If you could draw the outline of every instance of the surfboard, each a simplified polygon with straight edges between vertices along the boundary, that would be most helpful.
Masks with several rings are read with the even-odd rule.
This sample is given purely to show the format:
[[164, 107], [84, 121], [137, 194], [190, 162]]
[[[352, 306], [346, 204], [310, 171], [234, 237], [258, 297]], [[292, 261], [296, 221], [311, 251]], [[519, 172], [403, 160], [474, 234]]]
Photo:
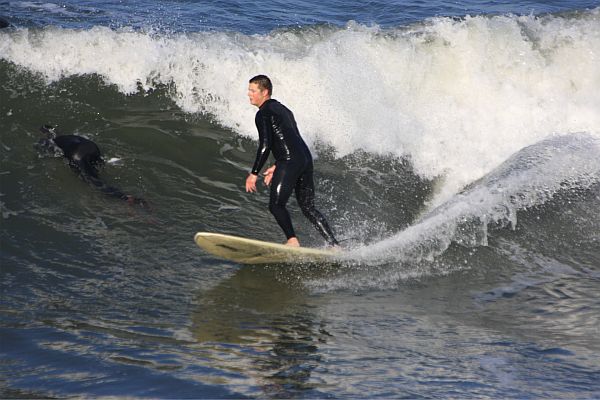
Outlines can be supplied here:
[[340, 251], [305, 247], [293, 247], [281, 244], [217, 233], [203, 232], [199, 232], [195, 234], [194, 239], [197, 245], [208, 253], [221, 258], [240, 263], [249, 264], [268, 264], [285, 263], [308, 262], [320, 262], [333, 261], [335, 257], [340, 255]]

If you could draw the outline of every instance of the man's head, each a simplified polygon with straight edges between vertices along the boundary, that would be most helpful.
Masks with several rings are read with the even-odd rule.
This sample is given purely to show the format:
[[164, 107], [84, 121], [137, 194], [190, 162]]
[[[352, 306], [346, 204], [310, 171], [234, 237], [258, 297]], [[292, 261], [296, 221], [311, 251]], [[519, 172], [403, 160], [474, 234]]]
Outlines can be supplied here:
[[267, 100], [271, 98], [272, 92], [272, 84], [270, 79], [265, 75], [257, 75], [249, 80], [248, 92], [248, 96], [251, 104], [259, 107]]

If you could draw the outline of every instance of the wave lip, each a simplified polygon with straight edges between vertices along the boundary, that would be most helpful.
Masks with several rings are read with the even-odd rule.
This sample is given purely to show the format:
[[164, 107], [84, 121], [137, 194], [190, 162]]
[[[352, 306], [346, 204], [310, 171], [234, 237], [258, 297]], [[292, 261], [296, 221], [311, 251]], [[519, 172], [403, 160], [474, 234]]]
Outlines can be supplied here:
[[488, 227], [510, 227], [514, 229], [517, 223], [517, 212], [541, 205], [551, 200], [559, 193], [584, 190], [600, 182], [600, 139], [586, 133], [554, 136], [527, 147], [510, 157], [496, 169], [443, 204], [424, 215], [419, 221], [400, 233], [380, 242], [352, 251], [348, 257], [369, 265], [396, 263], [418, 263], [422, 261], [433, 261], [435, 257], [441, 254], [454, 242], [467, 247], [487, 245]]

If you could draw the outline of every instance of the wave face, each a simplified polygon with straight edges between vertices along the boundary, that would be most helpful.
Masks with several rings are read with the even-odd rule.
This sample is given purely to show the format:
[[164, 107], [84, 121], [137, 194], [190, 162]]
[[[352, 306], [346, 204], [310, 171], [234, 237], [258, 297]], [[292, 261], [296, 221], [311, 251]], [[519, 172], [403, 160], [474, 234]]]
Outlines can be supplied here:
[[409, 158], [420, 175], [425, 177], [444, 176], [446, 181], [441, 198], [446, 199], [464, 185], [487, 174], [516, 151], [557, 133], [584, 131], [594, 135], [600, 135], [600, 79], [598, 53], [600, 46], [600, 8], [590, 11], [560, 16], [478, 16], [461, 19], [436, 18], [407, 27], [382, 29], [350, 23], [344, 28], [321, 26], [279, 30], [266, 34], [245, 35], [238, 33], [211, 32], [167, 35], [96, 27], [85, 30], [50, 28], [39, 30], [24, 29], [1, 34], [0, 53], [4, 59], [39, 73], [50, 82], [72, 75], [97, 74], [121, 92], [129, 94], [166, 85], [177, 105], [186, 112], [207, 114], [217, 123], [244, 136], [254, 137], [253, 110], [245, 100], [246, 81], [256, 73], [266, 73], [274, 79], [274, 96], [295, 110], [302, 133], [313, 146], [319, 142], [332, 146], [340, 157], [360, 150]]

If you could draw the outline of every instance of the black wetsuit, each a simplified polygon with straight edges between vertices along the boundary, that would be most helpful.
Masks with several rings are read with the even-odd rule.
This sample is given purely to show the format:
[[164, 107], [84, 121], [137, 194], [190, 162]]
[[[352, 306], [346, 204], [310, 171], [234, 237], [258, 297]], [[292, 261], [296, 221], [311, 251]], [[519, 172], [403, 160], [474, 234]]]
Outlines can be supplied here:
[[286, 204], [294, 189], [299, 206], [304, 214], [331, 246], [338, 244], [324, 216], [315, 208], [314, 201], [313, 163], [311, 154], [307, 146], [301, 137], [292, 112], [282, 104], [272, 98], [262, 104], [256, 115], [255, 120], [259, 135], [259, 145], [255, 161], [251, 173], [257, 175], [266, 162], [271, 151], [276, 160], [276, 167], [271, 184], [269, 209], [284, 232], [287, 238], [296, 237], [290, 216], [286, 208]]
[[39, 140], [38, 145], [47, 149], [58, 148], [62, 151], [65, 158], [69, 161], [69, 165], [87, 182], [93, 185], [106, 194], [120, 199], [132, 204], [146, 205], [145, 200], [126, 194], [114, 187], [106, 185], [100, 178], [98, 174], [98, 169], [104, 162], [99, 148], [93, 141], [77, 135], [63, 135], [55, 136], [54, 131], [42, 126], [42, 132], [48, 134], [48, 138]]

